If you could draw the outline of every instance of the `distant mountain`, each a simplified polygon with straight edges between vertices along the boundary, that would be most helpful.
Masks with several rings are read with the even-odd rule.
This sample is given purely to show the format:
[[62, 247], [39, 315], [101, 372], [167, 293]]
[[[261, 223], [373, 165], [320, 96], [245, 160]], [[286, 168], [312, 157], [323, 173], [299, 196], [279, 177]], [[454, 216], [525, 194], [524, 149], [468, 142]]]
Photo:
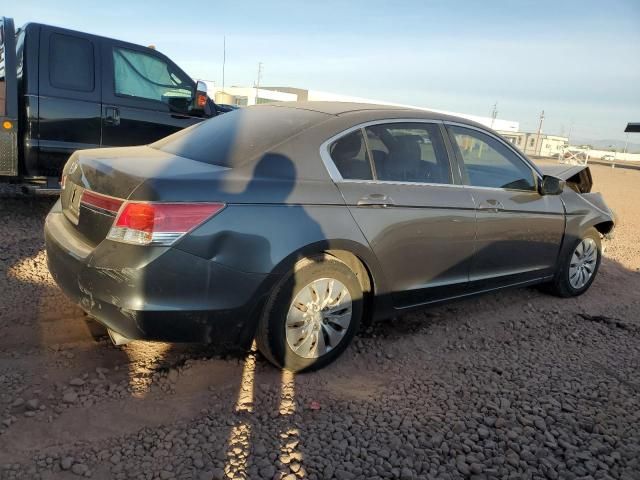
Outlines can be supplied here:
[[[622, 140], [604, 139], [598, 140], [582, 138], [571, 138], [571, 145], [591, 145], [594, 149], [603, 150], [615, 150], [622, 152], [626, 142]], [[627, 145], [627, 153], [640, 153], [640, 143], [630, 142]]]

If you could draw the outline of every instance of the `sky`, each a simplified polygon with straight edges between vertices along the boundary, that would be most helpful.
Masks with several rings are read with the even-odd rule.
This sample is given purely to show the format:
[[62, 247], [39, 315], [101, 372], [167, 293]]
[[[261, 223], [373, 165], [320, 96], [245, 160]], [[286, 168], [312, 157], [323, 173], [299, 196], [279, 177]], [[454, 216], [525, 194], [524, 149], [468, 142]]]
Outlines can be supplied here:
[[544, 133], [571, 135], [571, 139], [625, 139], [624, 129], [628, 121], [640, 121], [640, 0], [563, 0], [463, 1], [400, 0], [244, 1], [240, 2], [103, 0], [99, 2], [67, 0], [2, 0], [1, 15], [13, 17], [17, 25], [35, 21], [98, 34], [144, 45], [153, 44], [195, 79], [207, 79], [222, 84], [223, 40], [226, 36], [225, 85], [251, 86], [256, 82], [258, 62], [263, 62], [261, 85], [299, 87], [489, 117], [496, 101], [499, 118], [519, 121], [523, 131], [536, 131], [541, 110], [545, 110]]

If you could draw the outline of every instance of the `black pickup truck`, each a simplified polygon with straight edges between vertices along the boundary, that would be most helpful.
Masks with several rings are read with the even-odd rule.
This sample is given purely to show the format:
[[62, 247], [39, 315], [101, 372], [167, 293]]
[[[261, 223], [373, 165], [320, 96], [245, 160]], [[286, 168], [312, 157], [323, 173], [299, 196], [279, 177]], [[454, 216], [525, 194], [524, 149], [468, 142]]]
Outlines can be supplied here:
[[195, 81], [167, 57], [154, 49], [108, 38], [36, 23], [29, 23], [16, 31], [12, 19], [2, 17], [0, 21], [0, 180], [23, 184], [36, 193], [52, 193], [58, 190], [61, 170], [70, 154], [77, 149], [146, 144], [227, 110], [218, 106], [207, 96], [205, 83]]

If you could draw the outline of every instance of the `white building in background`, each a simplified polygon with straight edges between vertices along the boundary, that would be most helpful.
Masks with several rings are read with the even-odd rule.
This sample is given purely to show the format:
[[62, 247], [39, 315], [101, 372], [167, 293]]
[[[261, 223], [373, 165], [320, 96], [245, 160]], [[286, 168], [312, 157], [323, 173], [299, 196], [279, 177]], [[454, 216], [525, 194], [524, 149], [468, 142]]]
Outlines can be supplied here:
[[207, 82], [209, 95], [216, 103], [233, 105], [242, 107], [257, 104], [284, 101], [331, 101], [365, 103], [403, 107], [458, 116], [477, 122], [500, 132], [519, 132], [519, 122], [488, 117], [431, 109], [409, 105], [326, 92], [289, 87], [261, 87], [257, 89], [253, 87], [227, 87], [223, 90], [211, 82]]
[[548, 157], [554, 157], [558, 155], [562, 155], [569, 144], [567, 137], [552, 135], [542, 133], [538, 136], [537, 132], [530, 133], [526, 132], [500, 132], [503, 137], [521, 150], [526, 154], [535, 156]]
[[297, 94], [269, 90], [261, 88], [257, 89], [253, 87], [227, 87], [223, 90], [206, 81], [208, 89], [208, 94], [216, 103], [232, 105], [242, 107], [258, 104], [286, 101], [298, 101]]

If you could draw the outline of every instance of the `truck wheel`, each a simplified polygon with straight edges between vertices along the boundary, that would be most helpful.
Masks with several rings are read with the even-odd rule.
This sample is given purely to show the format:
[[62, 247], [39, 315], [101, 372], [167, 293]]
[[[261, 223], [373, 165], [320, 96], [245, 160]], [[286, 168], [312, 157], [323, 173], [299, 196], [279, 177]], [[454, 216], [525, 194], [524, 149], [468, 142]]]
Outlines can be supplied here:
[[276, 366], [295, 372], [321, 368], [336, 359], [348, 346], [359, 326], [363, 313], [363, 293], [357, 277], [349, 267], [336, 258], [329, 255], [303, 259], [296, 264], [293, 270], [281, 280], [271, 293], [259, 322], [256, 337], [256, 343], [261, 353]]
[[582, 238], [576, 239], [573, 243], [572, 248], [568, 249], [564, 257], [560, 259], [560, 265], [552, 281], [549, 285], [549, 292], [561, 297], [569, 297], [578, 296], [585, 292], [590, 287], [596, 276], [600, 265], [602, 252], [600, 235], [596, 229], [592, 227], [586, 231]]

